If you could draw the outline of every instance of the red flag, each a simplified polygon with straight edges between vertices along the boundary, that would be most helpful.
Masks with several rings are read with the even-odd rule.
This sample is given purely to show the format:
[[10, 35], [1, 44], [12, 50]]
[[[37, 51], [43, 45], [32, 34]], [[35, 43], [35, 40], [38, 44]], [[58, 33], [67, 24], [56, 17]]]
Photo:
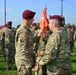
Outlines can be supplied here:
[[44, 8], [44, 9], [41, 16], [40, 23], [40, 29], [42, 29], [44, 34], [46, 35], [48, 23], [47, 15], [46, 10], [47, 12], [47, 8]]

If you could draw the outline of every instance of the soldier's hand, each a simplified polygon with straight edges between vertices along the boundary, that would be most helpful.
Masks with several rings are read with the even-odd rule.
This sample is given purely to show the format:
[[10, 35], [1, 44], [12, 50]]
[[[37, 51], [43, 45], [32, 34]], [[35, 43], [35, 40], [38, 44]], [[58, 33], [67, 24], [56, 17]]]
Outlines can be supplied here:
[[43, 30], [40, 29], [39, 34], [38, 32], [38, 36], [44, 38], [45, 37], [45, 33], [44, 35]]
[[32, 68], [32, 72], [33, 71], [37, 72], [39, 70], [39, 66], [34, 66], [36, 67]]

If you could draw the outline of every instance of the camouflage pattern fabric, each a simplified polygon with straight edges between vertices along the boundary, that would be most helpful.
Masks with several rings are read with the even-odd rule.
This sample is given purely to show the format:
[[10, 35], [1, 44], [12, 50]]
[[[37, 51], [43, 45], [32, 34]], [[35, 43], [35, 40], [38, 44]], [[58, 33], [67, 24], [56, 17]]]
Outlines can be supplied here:
[[11, 55], [12, 54], [11, 47], [11, 30], [7, 28], [3, 28], [3, 31], [5, 35], [5, 44], [4, 42], [5, 47], [5, 51], [6, 59], [6, 63], [7, 67], [10, 67], [10, 64], [12, 60]]
[[73, 51], [74, 41], [73, 36], [74, 38], [74, 33], [75, 31], [71, 29], [69, 30], [68, 31], [68, 39], [70, 44], [71, 50], [72, 51]]
[[56, 30], [55, 30], [49, 38], [47, 42], [45, 53], [40, 59], [39, 64], [39, 65], [44, 66], [42, 65], [46, 65], [47, 71], [47, 75], [74, 75], [72, 73], [72, 69], [70, 59], [70, 52], [71, 54], [70, 46], [68, 42], [68, 38], [67, 33], [64, 28], [60, 28]]
[[3, 58], [4, 62], [5, 60], [5, 56], [4, 45], [4, 34], [1, 28], [0, 33], [0, 49], [2, 50]]
[[34, 55], [33, 46], [34, 41], [36, 41], [36, 37], [34, 38], [33, 39], [33, 35], [30, 29], [24, 25], [21, 25], [17, 30], [16, 32], [15, 41], [16, 52], [15, 59], [18, 72], [18, 75], [32, 75], [32, 73], [31, 69], [34, 62], [32, 61], [34, 61], [33, 56]]

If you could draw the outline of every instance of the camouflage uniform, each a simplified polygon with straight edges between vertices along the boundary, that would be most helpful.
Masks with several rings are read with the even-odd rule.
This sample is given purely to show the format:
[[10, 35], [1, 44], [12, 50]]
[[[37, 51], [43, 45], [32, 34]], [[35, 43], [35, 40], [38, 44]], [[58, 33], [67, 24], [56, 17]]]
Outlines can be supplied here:
[[76, 42], [76, 32], [75, 30], [74, 36], [75, 37], [73, 37]]
[[63, 29], [65, 28], [61, 29], [63, 28], [58, 28], [60, 29], [55, 30], [51, 36], [49, 38], [47, 42], [45, 53], [40, 59], [39, 61], [39, 65], [43, 65], [41, 66], [46, 65], [47, 71], [47, 75], [74, 75], [72, 73], [72, 69], [70, 59], [70, 53], [71, 53], [68, 41], [67, 32]]
[[1, 28], [0, 33], [0, 49], [2, 50], [3, 58], [4, 62], [5, 60], [5, 56], [4, 45], [4, 34]]
[[76, 30], [73, 37], [74, 41], [74, 47], [76, 50]]
[[[40, 56], [43, 56], [44, 54], [47, 41], [50, 35], [52, 34], [50, 30], [48, 28], [47, 33], [47, 34], [44, 38], [40, 38], [39, 43]], [[46, 69], [46, 65], [42, 66], [40, 66], [39, 71], [39, 75], [47, 75]]]
[[74, 41], [73, 37], [74, 35], [74, 30], [70, 29], [68, 31], [67, 29], [68, 35], [68, 39], [70, 44], [71, 50], [72, 51], [73, 51]]
[[11, 40], [13, 37], [11, 35], [11, 29], [7, 28], [3, 28], [3, 31], [5, 36], [4, 41], [5, 39], [5, 45], [4, 43], [5, 48], [4, 51], [5, 49], [6, 61], [6, 65], [7, 67], [6, 68], [7, 70], [11, 68], [11, 64], [12, 60], [13, 60], [11, 56], [12, 54], [12, 52], [11, 43], [12, 45]]
[[10, 63], [12, 68], [15, 61], [15, 36], [16, 32], [12, 27], [11, 32], [11, 41], [10, 39], [11, 43], [11, 59], [12, 59]]
[[[39, 45], [39, 41], [40, 37], [34, 44], [33, 49], [34, 49], [34, 53], [37, 54], [37, 52]], [[34, 31], [32, 31], [33, 35], [33, 37], [37, 36], [38, 32], [39, 34], [39, 29], [38, 29]]]
[[74, 37], [73, 39], [75, 31], [74, 29], [71, 29], [71, 51], [73, 51], [74, 43]]
[[35, 42], [37, 37], [33, 38], [33, 35], [30, 29], [24, 25], [21, 25], [17, 30], [16, 32], [15, 41], [16, 52], [15, 59], [18, 72], [18, 75], [32, 75], [32, 71], [31, 70], [33, 63], [34, 59], [33, 61], [33, 54], [34, 54], [33, 50], [33, 46], [34, 40]]

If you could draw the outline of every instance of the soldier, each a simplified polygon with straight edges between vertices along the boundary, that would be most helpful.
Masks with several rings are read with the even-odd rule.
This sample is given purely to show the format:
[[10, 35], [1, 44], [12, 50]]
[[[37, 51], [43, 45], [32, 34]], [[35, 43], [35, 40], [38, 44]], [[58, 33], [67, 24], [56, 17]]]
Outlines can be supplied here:
[[73, 26], [71, 26], [71, 44], [70, 42], [71, 46], [71, 51], [73, 51], [74, 43], [74, 37], [73, 39], [75, 31], [74, 29], [76, 28]]
[[30, 29], [30, 25], [31, 25], [34, 19], [34, 17], [36, 13], [30, 10], [25, 10], [22, 14], [23, 22], [17, 30], [16, 32], [15, 41], [16, 52], [15, 59], [18, 73], [18, 75], [32, 75], [32, 70], [31, 70], [33, 63], [34, 59], [33, 61], [33, 53], [34, 55], [33, 49], [33, 45], [34, 41], [36, 41], [39, 37], [38, 36], [34, 37], [33, 36], [33, 35]]
[[4, 34], [4, 47], [6, 58], [6, 70], [7, 70], [11, 69], [10, 64], [11, 59], [12, 61], [11, 56], [11, 52], [10, 54], [11, 50], [11, 40], [10, 42], [11, 38], [11, 30], [9, 29], [7, 24], [5, 24], [3, 28], [2, 29], [2, 30]]
[[73, 51], [74, 39], [73, 40], [74, 34], [74, 28], [73, 30], [72, 26], [68, 26], [67, 28], [68, 38], [70, 44], [71, 50], [72, 51]]
[[76, 46], [76, 31], [75, 31], [73, 39], [74, 39], [74, 43]]
[[73, 39], [74, 39], [75, 42], [76, 40], [76, 31], [75, 31]]
[[73, 75], [72, 72], [72, 68], [70, 60], [70, 52], [71, 54], [70, 46], [69, 46], [67, 33], [68, 32], [64, 31], [65, 30], [61, 28], [62, 24], [62, 20], [60, 16], [58, 15], [52, 15], [54, 16], [50, 16], [49, 27], [52, 32], [53, 32], [51, 36], [49, 38], [47, 42], [47, 43], [44, 55], [42, 57], [38, 57], [37, 60], [37, 61], [41, 66], [46, 65], [47, 69], [47, 75]]
[[12, 27], [12, 21], [8, 21], [7, 23], [7, 27], [11, 30], [10, 34], [11, 32], [10, 39], [10, 43], [11, 41], [10, 48], [11, 46], [10, 54], [9, 59], [10, 57], [10, 62], [9, 62], [11, 70], [12, 69], [14, 69], [14, 66], [13, 65], [15, 61], [15, 39], [16, 29], [15, 31]]
[[2, 30], [3, 25], [0, 30], [0, 48], [2, 52], [3, 56], [3, 61], [5, 61], [6, 60], [5, 55], [4, 44], [4, 34]]

